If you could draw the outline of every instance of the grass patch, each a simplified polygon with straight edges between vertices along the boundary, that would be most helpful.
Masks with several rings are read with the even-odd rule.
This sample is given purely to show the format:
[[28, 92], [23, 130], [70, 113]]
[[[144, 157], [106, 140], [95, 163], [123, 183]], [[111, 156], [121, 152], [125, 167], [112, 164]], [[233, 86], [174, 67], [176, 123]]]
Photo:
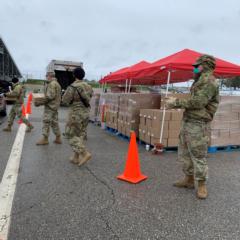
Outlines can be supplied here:
[[26, 84], [30, 84], [43, 85], [45, 81], [46, 80], [38, 79], [27, 79], [25, 83]]

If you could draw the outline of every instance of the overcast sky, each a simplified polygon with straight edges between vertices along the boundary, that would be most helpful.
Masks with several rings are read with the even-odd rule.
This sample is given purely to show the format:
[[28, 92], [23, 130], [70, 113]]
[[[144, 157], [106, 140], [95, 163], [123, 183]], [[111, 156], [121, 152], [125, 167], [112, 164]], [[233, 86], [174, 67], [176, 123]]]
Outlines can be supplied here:
[[97, 79], [106, 74], [119, 68], [131, 65], [141, 60], [152, 62], [183, 49], [188, 48], [198, 51], [211, 54], [229, 61], [240, 64], [240, 0], [234, 0], [113, 0], [69, 0], [65, 1], [57, 0], [9, 0], [0, 2], [0, 34], [4, 40], [22, 73], [32, 73], [37, 77], [44, 74], [46, 66], [51, 59], [83, 61], [88, 79]]

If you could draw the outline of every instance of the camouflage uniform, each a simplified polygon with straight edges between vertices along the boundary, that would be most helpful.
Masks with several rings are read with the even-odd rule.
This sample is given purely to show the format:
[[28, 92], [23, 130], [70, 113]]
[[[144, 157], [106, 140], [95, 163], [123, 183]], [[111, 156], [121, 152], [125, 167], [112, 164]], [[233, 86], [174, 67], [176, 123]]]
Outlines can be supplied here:
[[53, 132], [56, 136], [60, 136], [61, 134], [58, 122], [58, 109], [60, 105], [61, 101], [61, 88], [56, 78], [52, 78], [54, 79], [46, 83], [44, 90], [45, 96], [44, 112], [43, 119], [43, 123], [42, 132], [43, 136], [47, 138], [49, 137], [50, 127], [52, 128]]
[[213, 119], [219, 103], [219, 89], [218, 84], [213, 74], [214, 67], [210, 64], [204, 64], [203, 70], [199, 78], [193, 84], [191, 88], [191, 95], [190, 99], [178, 99], [172, 104], [171, 108], [180, 108], [185, 109], [179, 139], [179, 147], [178, 156], [180, 161], [183, 161], [183, 171], [186, 176], [194, 176], [194, 179], [198, 181], [206, 181], [208, 174], [208, 167], [206, 158], [210, 133], [210, 123]]
[[6, 96], [9, 97], [15, 97], [16, 99], [16, 100], [9, 114], [8, 121], [8, 125], [10, 128], [13, 124], [14, 120], [16, 116], [16, 114], [18, 118], [29, 127], [31, 127], [32, 126], [28, 120], [23, 116], [22, 115], [22, 105], [24, 102], [24, 91], [23, 87], [21, 83], [17, 83], [13, 85], [13, 90], [10, 92], [6, 93]]
[[[71, 107], [69, 112], [68, 121], [66, 125], [65, 134], [68, 139], [69, 139], [69, 143], [72, 148], [74, 152], [79, 154], [84, 155], [86, 151], [86, 149], [83, 142], [86, 135], [87, 128], [89, 117], [90, 107], [85, 106], [82, 100], [89, 104], [91, 98], [93, 93], [92, 87], [85, 82], [80, 80], [76, 80], [75, 82], [68, 87], [62, 99], [63, 103], [68, 105], [71, 104]], [[81, 95], [81, 100], [79, 95]]]

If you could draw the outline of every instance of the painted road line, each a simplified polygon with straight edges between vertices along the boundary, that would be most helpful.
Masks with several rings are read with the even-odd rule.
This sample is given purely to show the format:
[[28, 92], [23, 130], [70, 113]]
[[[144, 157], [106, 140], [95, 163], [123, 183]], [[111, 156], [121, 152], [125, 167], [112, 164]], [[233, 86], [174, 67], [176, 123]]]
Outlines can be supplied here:
[[14, 195], [17, 183], [17, 179], [18, 175], [20, 162], [22, 153], [24, 138], [25, 137], [26, 125], [22, 123], [19, 127], [8, 161], [5, 171], [0, 184], [0, 240], [7, 240], [11, 219], [11, 211], [13, 203]]

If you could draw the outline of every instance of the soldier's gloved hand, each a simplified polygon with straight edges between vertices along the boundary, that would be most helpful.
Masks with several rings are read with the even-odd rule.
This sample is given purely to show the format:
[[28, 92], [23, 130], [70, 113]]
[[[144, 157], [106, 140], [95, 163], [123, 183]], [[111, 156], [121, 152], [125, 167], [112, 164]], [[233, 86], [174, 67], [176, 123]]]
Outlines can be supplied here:
[[174, 97], [167, 97], [166, 100], [166, 104], [165, 105], [166, 109], [169, 109], [174, 108], [175, 102], [176, 102], [176, 98]]

